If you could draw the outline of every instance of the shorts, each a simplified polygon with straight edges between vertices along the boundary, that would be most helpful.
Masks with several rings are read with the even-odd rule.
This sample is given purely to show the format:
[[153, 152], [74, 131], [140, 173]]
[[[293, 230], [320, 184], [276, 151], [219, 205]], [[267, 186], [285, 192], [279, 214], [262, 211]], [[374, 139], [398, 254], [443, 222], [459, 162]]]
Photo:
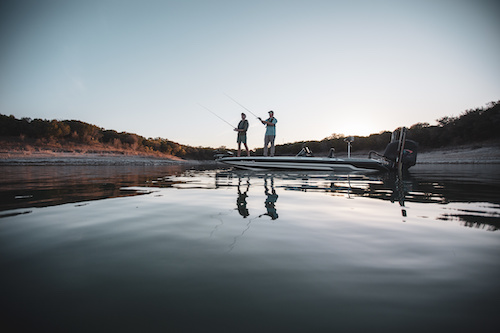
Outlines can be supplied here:
[[242, 143], [246, 144], [247, 142], [247, 138], [246, 133], [242, 134], [238, 134], [237, 139], [237, 143]]

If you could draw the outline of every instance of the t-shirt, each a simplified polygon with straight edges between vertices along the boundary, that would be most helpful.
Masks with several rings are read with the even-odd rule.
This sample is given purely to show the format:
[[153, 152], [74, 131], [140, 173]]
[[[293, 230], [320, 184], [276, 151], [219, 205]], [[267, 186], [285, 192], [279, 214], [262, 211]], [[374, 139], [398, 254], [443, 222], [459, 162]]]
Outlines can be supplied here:
[[244, 119], [246, 120], [241, 120], [238, 125], [238, 129], [244, 129], [244, 131], [242, 132], [237, 132], [240, 134], [245, 134], [247, 130], [249, 125], [248, 120]]
[[[275, 126], [266, 125], [266, 131], [265, 135], [275, 136], [276, 135], [276, 131]], [[274, 118], [268, 118], [266, 121], [270, 122], [274, 124], [278, 123], [277, 122], [277, 119], [273, 117]]]

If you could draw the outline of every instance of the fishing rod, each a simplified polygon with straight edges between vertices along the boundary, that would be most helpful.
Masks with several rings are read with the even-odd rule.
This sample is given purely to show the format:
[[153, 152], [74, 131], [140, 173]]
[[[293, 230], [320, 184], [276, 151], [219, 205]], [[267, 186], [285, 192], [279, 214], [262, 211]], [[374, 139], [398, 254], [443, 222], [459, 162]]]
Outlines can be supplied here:
[[231, 126], [231, 128], [235, 129], [235, 127], [230, 123], [224, 119], [222, 118], [218, 115], [206, 107], [198, 103], [200, 106], [204, 108], [211, 113], [226, 123], [230, 126]]
[[237, 104], [249, 112], [253, 115], [258, 119], [259, 119], [261, 118], [256, 115], [251, 111], [242, 105], [230, 96], [224, 93], [224, 95], [225, 95]]

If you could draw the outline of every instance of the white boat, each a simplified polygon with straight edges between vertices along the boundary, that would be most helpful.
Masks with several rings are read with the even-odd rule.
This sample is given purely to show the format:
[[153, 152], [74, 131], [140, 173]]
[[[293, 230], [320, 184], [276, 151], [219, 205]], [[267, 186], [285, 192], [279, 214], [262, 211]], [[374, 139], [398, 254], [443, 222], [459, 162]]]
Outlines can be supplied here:
[[216, 159], [220, 162], [240, 169], [253, 170], [305, 170], [324, 171], [347, 172], [369, 172], [386, 171], [390, 170], [389, 163], [382, 160], [363, 158], [343, 158], [319, 157], [297, 156], [285, 156], [267, 157], [261, 156], [239, 157], [226, 156]]
[[231, 154], [220, 154], [216, 155], [216, 161], [241, 169], [252, 170], [306, 170], [360, 173], [381, 172], [399, 169], [407, 169], [416, 164], [417, 149], [418, 144], [402, 136], [402, 140], [392, 142], [387, 146], [383, 155], [373, 151], [369, 153], [368, 158], [350, 158], [350, 151], [352, 138], [347, 139], [348, 147], [348, 158], [339, 158], [334, 156], [334, 151], [332, 148], [328, 157], [314, 157], [308, 148], [304, 147], [296, 156], [277, 156], [273, 157], [255, 156], [236, 157]]

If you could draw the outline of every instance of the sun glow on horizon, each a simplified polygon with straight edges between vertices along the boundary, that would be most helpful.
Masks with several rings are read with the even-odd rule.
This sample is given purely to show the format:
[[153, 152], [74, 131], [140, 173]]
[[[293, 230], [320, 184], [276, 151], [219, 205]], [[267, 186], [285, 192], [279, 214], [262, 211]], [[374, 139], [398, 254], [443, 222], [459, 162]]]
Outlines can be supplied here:
[[330, 135], [335, 134], [346, 136], [368, 136], [372, 134], [377, 134], [383, 131], [390, 131], [395, 130], [390, 128], [382, 129], [383, 125], [375, 124], [370, 121], [361, 121], [361, 119], [357, 120], [354, 120], [350, 119], [345, 119], [334, 126], [334, 132], [330, 133]]

